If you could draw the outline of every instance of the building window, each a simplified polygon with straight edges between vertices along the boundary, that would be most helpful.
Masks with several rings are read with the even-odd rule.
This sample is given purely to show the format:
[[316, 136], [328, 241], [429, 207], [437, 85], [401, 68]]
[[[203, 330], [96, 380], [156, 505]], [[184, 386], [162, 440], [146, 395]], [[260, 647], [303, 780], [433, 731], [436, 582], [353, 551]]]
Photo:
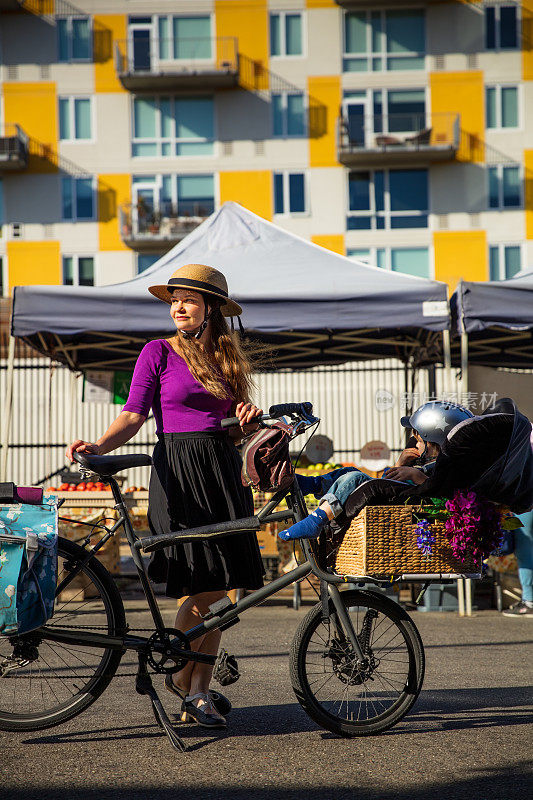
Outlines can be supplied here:
[[60, 140], [67, 141], [88, 140], [92, 139], [92, 107], [91, 98], [70, 97], [59, 98], [59, 126]]
[[302, 13], [275, 12], [270, 14], [270, 56], [301, 56], [303, 52], [302, 41]]
[[146, 222], [155, 217], [160, 219], [160, 223], [163, 227], [167, 220], [178, 217], [206, 217], [213, 213], [215, 205], [214, 178], [213, 174], [179, 176], [167, 174], [165, 175], [133, 176], [133, 202], [138, 214], [142, 216], [139, 220], [140, 225], [143, 218]]
[[425, 247], [391, 247], [386, 248], [369, 248], [347, 249], [348, 257], [388, 270], [425, 278], [430, 278], [429, 257], [429, 249]]
[[91, 177], [82, 178], [66, 177], [62, 177], [62, 212], [63, 220], [68, 221], [89, 221], [94, 220], [96, 208], [95, 197], [95, 179]]
[[157, 261], [161, 258], [161, 254], [147, 253], [139, 253], [137, 256], [137, 274], [140, 274], [148, 269]]
[[518, 86], [495, 86], [493, 87], [486, 87], [486, 128], [491, 129], [514, 128], [519, 128], [519, 117]]
[[164, 60], [209, 60], [213, 58], [212, 47], [211, 16], [171, 16], [158, 16], [159, 57]]
[[278, 137], [305, 136], [307, 129], [304, 102], [304, 97], [303, 93], [293, 93], [283, 92], [283, 93], [272, 93], [272, 106], [273, 136]]
[[399, 133], [422, 132], [426, 127], [426, 94], [424, 88], [391, 90], [383, 89], [344, 92], [343, 117], [350, 143], [362, 146], [370, 146], [374, 143], [368, 140], [367, 134]]
[[485, 45], [487, 50], [508, 49], [516, 49], [519, 45], [519, 22], [518, 9], [516, 5], [493, 5], [485, 7]]
[[275, 172], [274, 177], [274, 214], [294, 214], [307, 212], [306, 199], [305, 173], [281, 172]]
[[400, 170], [351, 171], [348, 177], [348, 189], [349, 193], [347, 226], [349, 230], [392, 229], [401, 228], [415, 228], [428, 227], [428, 171], [424, 169], [413, 170], [404, 169]]
[[424, 69], [425, 63], [425, 15], [423, 10], [408, 9], [403, 10], [369, 11], [347, 12], [344, 18], [344, 48], [343, 71], [350, 72], [413, 70]]
[[69, 256], [63, 256], [62, 260], [63, 280], [63, 285], [82, 286], [94, 286], [94, 257], [90, 256], [71, 255]]
[[489, 208], [493, 209], [516, 208], [521, 207], [523, 203], [522, 196], [522, 186], [521, 169], [519, 165], [509, 166], [501, 164], [488, 168], [488, 182]]
[[88, 61], [92, 60], [92, 34], [91, 21], [89, 17], [77, 16], [70, 16], [57, 19], [57, 31], [58, 61], [63, 62]]
[[214, 106], [212, 98], [194, 97], [181, 98], [159, 97], [136, 97], [133, 102], [133, 133], [132, 156], [139, 157], [205, 156], [214, 154]]
[[489, 258], [490, 280], [504, 280], [514, 277], [522, 268], [522, 249], [520, 245], [514, 244], [497, 244], [489, 247]]

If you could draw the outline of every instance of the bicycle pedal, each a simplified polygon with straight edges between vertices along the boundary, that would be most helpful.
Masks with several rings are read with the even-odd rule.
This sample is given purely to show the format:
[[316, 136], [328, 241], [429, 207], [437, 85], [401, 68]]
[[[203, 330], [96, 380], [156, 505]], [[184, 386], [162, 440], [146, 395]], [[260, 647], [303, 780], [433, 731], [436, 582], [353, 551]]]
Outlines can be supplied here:
[[240, 677], [240, 673], [238, 669], [238, 663], [235, 656], [228, 654], [226, 650], [222, 649], [219, 653], [213, 669], [213, 677], [223, 686], [227, 686], [236, 682]]

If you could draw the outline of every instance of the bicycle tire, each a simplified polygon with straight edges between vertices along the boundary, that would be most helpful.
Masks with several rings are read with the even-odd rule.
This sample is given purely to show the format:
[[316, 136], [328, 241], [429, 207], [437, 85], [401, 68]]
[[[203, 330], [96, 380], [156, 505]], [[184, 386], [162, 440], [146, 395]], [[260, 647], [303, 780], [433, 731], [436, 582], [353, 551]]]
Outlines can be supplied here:
[[[84, 631], [104, 628], [109, 635], [121, 636], [126, 630], [124, 606], [116, 585], [106, 569], [94, 555], [70, 581], [56, 600], [54, 615], [43, 628], [20, 637], [0, 637], [0, 666], [7, 659], [12, 659], [18, 646], [21, 653], [37, 643], [37, 659], [33, 651], [27, 664], [10, 668], [0, 678], [0, 729], [10, 731], [31, 731], [52, 727], [73, 718], [91, 705], [107, 687], [115, 674], [122, 657], [123, 651], [60, 643], [39, 638], [39, 632], [47, 627], [79, 627]], [[58, 546], [58, 585], [87, 554], [85, 549], [60, 536]]]
[[[313, 607], [299, 625], [291, 645], [290, 662], [290, 673], [293, 689], [299, 702], [309, 716], [321, 727], [343, 737], [353, 737], [379, 734], [397, 724], [408, 712], [416, 700], [422, 687], [425, 663], [423, 646], [418, 630], [410, 617], [399, 605], [385, 597], [368, 591], [347, 590], [340, 593], [360, 639], [367, 619], [376, 621], [374, 625], [370, 622], [369, 651], [374, 667], [365, 672], [355, 667], [355, 655], [347, 640], [342, 641], [342, 632], [334, 631], [336, 617], [331, 599], [329, 603], [330, 616], [326, 624], [323, 620], [322, 603]], [[328, 684], [337, 691], [341, 685], [340, 698], [330, 699], [319, 696]]]

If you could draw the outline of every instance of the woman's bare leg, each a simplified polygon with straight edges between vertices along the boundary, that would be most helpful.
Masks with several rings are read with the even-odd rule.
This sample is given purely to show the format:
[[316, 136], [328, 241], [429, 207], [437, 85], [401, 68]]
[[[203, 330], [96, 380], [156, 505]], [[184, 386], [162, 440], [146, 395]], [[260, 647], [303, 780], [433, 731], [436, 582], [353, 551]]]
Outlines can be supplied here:
[[[206, 614], [210, 605], [224, 597], [226, 593], [222, 591], [207, 592], [188, 597], [180, 607], [176, 616], [175, 627], [184, 632], [202, 623], [202, 616]], [[188, 694], [207, 693], [213, 670], [212, 665], [196, 663], [191, 661], [180, 671], [173, 674], [172, 680], [181, 690], [185, 690]], [[217, 655], [221, 636], [220, 630], [214, 630], [191, 642], [191, 649], [202, 653]]]

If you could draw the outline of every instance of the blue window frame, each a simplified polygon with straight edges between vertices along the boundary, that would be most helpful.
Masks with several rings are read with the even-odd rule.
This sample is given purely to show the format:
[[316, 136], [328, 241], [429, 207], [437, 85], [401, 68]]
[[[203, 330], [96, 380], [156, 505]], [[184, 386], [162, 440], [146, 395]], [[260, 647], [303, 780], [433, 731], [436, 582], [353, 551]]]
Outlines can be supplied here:
[[494, 5], [485, 7], [485, 46], [487, 50], [510, 49], [515, 49], [519, 47], [519, 29], [520, 25], [518, 9], [516, 5]]
[[286, 57], [289, 56], [301, 56], [303, 52], [302, 37], [302, 13], [276, 12], [270, 14], [270, 55]]
[[94, 178], [90, 177], [77, 178], [71, 177], [63, 177], [61, 182], [62, 190], [62, 216], [65, 221], [92, 221], [95, 217], [95, 183]]
[[60, 140], [67, 141], [84, 140], [88, 140], [92, 139], [92, 103], [91, 98], [69, 97], [59, 98], [59, 124]]
[[347, 256], [386, 270], [399, 272], [425, 278], [430, 278], [429, 251], [427, 247], [373, 247], [369, 248], [347, 248]]
[[303, 93], [296, 93], [282, 92], [282, 93], [272, 93], [272, 114], [273, 136], [278, 137], [301, 137], [306, 135], [307, 126], [304, 99]]
[[137, 157], [205, 156], [214, 154], [214, 103], [212, 97], [182, 97], [176, 98], [148, 96], [133, 98], [133, 131], [132, 156]]
[[521, 167], [518, 165], [507, 165], [499, 164], [488, 168], [489, 208], [493, 209], [518, 208], [523, 205], [522, 192], [522, 184]]
[[90, 256], [72, 255], [62, 257], [63, 285], [86, 286], [94, 286], [94, 257]]
[[489, 262], [490, 280], [505, 280], [514, 277], [522, 268], [522, 247], [518, 244], [499, 244], [489, 246]]
[[295, 214], [307, 212], [306, 193], [306, 185], [305, 174], [300, 172], [275, 172], [274, 177], [274, 214]]
[[406, 9], [402, 10], [355, 11], [346, 13], [344, 19], [344, 47], [343, 70], [349, 72], [415, 70], [423, 70], [425, 66], [425, 10]]
[[57, 43], [58, 61], [63, 62], [87, 62], [92, 60], [93, 51], [91, 21], [89, 17], [79, 16], [69, 16], [57, 18]]
[[348, 213], [347, 226], [349, 230], [412, 228], [427, 227], [429, 198], [427, 169], [400, 169], [396, 170], [353, 171], [348, 174]]

